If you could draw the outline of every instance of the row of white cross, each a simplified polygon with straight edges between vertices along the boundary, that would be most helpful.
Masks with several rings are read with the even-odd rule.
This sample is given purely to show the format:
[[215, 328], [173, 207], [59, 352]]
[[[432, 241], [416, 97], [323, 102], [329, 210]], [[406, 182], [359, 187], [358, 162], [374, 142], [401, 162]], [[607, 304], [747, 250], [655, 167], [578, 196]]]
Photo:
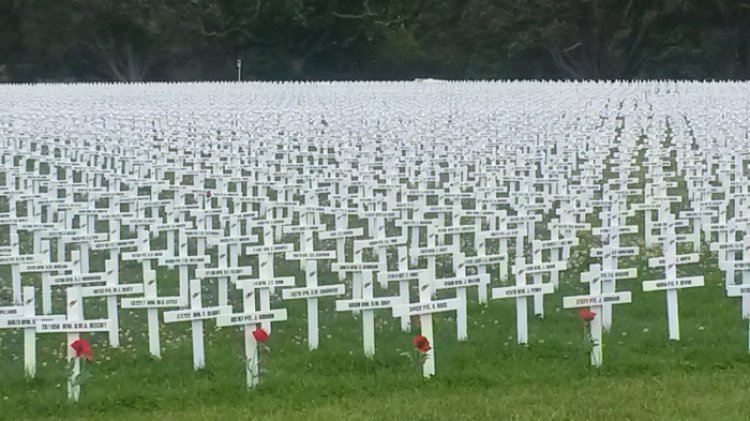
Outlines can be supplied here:
[[[58, 100], [32, 106], [36, 87], [9, 87], [4, 102], [28, 107], [0, 114], [6, 123], [0, 126], [0, 206], [8, 206], [0, 221], [9, 241], [0, 247], [0, 265], [10, 267], [11, 304], [0, 309], [0, 328], [24, 328], [26, 372], [34, 376], [36, 333], [68, 333], [70, 342], [85, 332], [108, 332], [110, 345], [119, 346], [119, 311], [146, 311], [150, 353], [160, 357], [160, 310], [165, 323], [191, 322], [195, 369], [204, 368], [203, 322], [213, 319], [219, 327], [239, 326], [244, 330], [246, 359], [257, 362], [253, 329], [288, 319], [286, 309], [270, 307], [278, 290], [284, 300], [302, 299], [306, 301], [309, 349], [319, 346], [319, 298], [336, 297], [335, 310], [361, 315], [364, 354], [375, 355], [374, 311], [389, 308], [405, 332], [412, 330], [411, 319], [418, 316], [420, 332], [433, 344], [423, 368], [425, 377], [436, 373], [432, 314], [455, 312], [457, 341], [468, 340], [468, 290], [476, 288], [477, 300], [515, 298], [518, 344], [528, 344], [528, 298], [535, 316], [544, 317], [544, 296], [555, 292], [580, 237], [592, 234], [600, 245], [588, 253], [597, 261], [580, 278], [589, 285], [588, 294], [563, 298], [564, 308], [589, 307], [599, 315], [591, 323], [592, 365], [602, 364], [602, 330], [612, 328], [612, 305], [631, 302], [631, 292], [618, 290], [616, 282], [639, 277], [635, 268], [620, 268], [618, 259], [639, 255], [642, 245], [660, 247], [663, 257], [649, 258], [648, 265], [663, 272], [663, 279], [642, 281], [643, 291], [666, 291], [669, 339], [679, 340], [678, 289], [703, 286], [703, 276], [678, 276], [677, 265], [699, 262], [700, 243], [708, 241], [719, 255], [729, 296], [743, 296], [743, 317], [750, 315], [750, 242], [747, 228], [750, 206], [750, 182], [745, 178], [744, 155], [692, 154], [690, 145], [711, 143], [675, 123], [668, 138], [665, 115], [647, 109], [662, 105], [670, 84], [641, 87], [626, 85], [618, 94], [643, 108], [635, 113], [591, 93], [603, 87], [587, 86], [584, 93], [607, 111], [599, 125], [578, 122], [545, 108], [536, 108], [524, 117], [538, 122], [551, 115], [570, 131], [569, 136], [544, 138], [530, 130], [501, 143], [477, 121], [499, 118], [470, 100], [493, 101], [471, 85], [439, 84], [430, 88], [409, 87], [419, 99], [440, 97], [464, 88], [462, 108], [425, 114], [414, 131], [389, 119], [414, 116], [418, 109], [398, 106], [355, 121], [328, 108], [324, 99], [345, 95], [347, 105], [354, 100], [338, 88], [255, 85], [265, 109], [246, 123], [230, 108], [199, 113], [196, 99], [174, 115], [159, 111], [157, 92], [174, 95], [170, 87], [134, 87], [135, 106], [104, 101], [112, 87], [91, 87], [78, 101], [105, 105], [95, 113], [76, 106], [51, 114], [49, 124], [34, 125], [36, 115], [52, 105], [71, 105], [66, 88], [37, 88], [59, 93]], [[83, 320], [83, 302], [88, 297], [106, 297], [107, 318]], [[141, 282], [121, 282], [121, 262], [140, 262]], [[299, 261], [302, 283], [274, 272], [282, 262]], [[364, 94], [396, 100], [409, 97], [387, 85]], [[66, 288], [66, 313], [53, 314], [53, 296], [57, 288]], [[41, 315], [35, 305], [36, 289], [25, 273], [41, 274]], [[177, 289], [156, 274], [158, 268], [178, 270]], [[398, 284], [398, 295], [378, 296], [375, 285]], [[320, 269], [328, 270], [338, 273], [338, 283], [319, 283]], [[256, 386], [258, 366], [248, 367], [248, 387]], [[218, 95], [234, 105], [244, 101], [224, 89]], [[104, 272], [92, 271], [99, 253], [104, 253]], [[208, 307], [201, 294], [208, 285], [215, 286]], [[640, 216], [642, 211], [644, 232], [627, 221]], [[678, 255], [678, 243], [686, 243], [693, 253]], [[232, 288], [240, 292], [242, 304], [231, 302]], [[317, 116], [302, 107], [320, 102]], [[437, 291], [454, 291], [449, 298], [435, 299]], [[534, 86], [508, 84], [509, 92]], [[175, 295], [159, 295], [163, 287], [178, 291]], [[274, 96], [285, 99], [288, 109], [274, 102]], [[735, 272], [742, 272], [742, 284], [735, 285]], [[621, 245], [621, 236], [630, 236], [630, 246]], [[642, 115], [657, 115], [655, 122], [642, 120]], [[472, 132], [476, 143], [461, 136]], [[155, 249], [156, 238], [167, 244]], [[642, 180], [634, 174], [645, 169]]]

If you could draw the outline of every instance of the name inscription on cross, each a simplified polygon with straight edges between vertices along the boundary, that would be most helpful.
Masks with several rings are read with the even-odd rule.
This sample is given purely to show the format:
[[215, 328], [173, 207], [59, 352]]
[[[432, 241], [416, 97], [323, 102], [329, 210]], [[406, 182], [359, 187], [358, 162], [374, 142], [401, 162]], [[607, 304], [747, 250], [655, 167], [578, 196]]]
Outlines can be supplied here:
[[201, 279], [192, 279], [189, 284], [190, 288], [189, 294], [190, 308], [182, 310], [165, 311], [163, 315], [165, 323], [171, 323], [185, 321], [191, 321], [194, 370], [198, 370], [205, 367], [205, 361], [203, 325], [203, 321], [207, 319], [213, 319], [220, 315], [231, 313], [232, 308], [228, 305], [221, 305], [213, 307], [203, 307], [202, 303], [201, 284]]
[[[335, 217], [337, 225], [336, 230], [332, 231], [324, 231], [319, 233], [318, 236], [319, 240], [323, 241], [330, 240], [335, 240], [337, 255], [339, 259], [338, 263], [345, 263], [349, 260], [346, 259], [345, 247], [347, 238], [356, 238], [361, 237], [365, 234], [363, 228], [345, 228], [339, 229], [339, 225], [345, 225], [337, 221], [344, 220], [349, 216], [346, 214], [337, 214]], [[339, 271], [339, 281], [343, 281], [346, 277], [346, 271]]]
[[54, 322], [59, 322], [66, 319], [65, 315], [38, 316], [36, 313], [35, 302], [35, 288], [31, 286], [25, 286], [23, 289], [23, 305], [19, 307], [14, 306], [10, 307], [0, 307], [0, 329], [23, 329], [24, 333], [24, 365], [27, 378], [34, 378], [36, 375], [36, 324], [43, 321]]
[[404, 297], [399, 296], [391, 297], [375, 297], [373, 291], [374, 282], [373, 273], [379, 271], [385, 271], [386, 267], [378, 262], [356, 262], [352, 263], [332, 263], [332, 270], [337, 272], [352, 273], [354, 277], [359, 276], [362, 284], [362, 297], [358, 298], [339, 300], [336, 301], [336, 311], [362, 312], [362, 327], [363, 351], [366, 357], [371, 358], [375, 355], [374, 311], [378, 309], [390, 309], [396, 305], [400, 305], [404, 303]]
[[597, 367], [601, 366], [603, 362], [603, 342], [602, 331], [603, 325], [601, 316], [604, 305], [631, 303], [631, 292], [627, 291], [621, 292], [602, 292], [602, 281], [606, 278], [612, 279], [617, 278], [622, 279], [635, 277], [634, 269], [602, 271], [601, 265], [591, 265], [589, 272], [581, 273], [581, 282], [589, 283], [589, 294], [586, 295], [563, 297], [563, 308], [590, 308], [597, 316], [589, 322], [589, 332], [592, 347], [590, 352], [591, 364]]
[[[400, 265], [405, 264], [404, 258], [407, 257], [403, 252], [403, 246], [407, 244], [407, 237], [384, 237], [383, 238], [356, 240], [354, 241], [353, 254], [354, 263], [361, 263], [363, 260], [364, 250], [371, 249], [377, 251], [379, 265], [383, 271], [388, 269], [386, 252], [388, 248], [396, 248], [396, 258]], [[360, 273], [353, 273], [352, 292], [353, 299], [361, 298], [364, 296], [363, 285], [364, 281]], [[385, 288], [386, 284], [381, 281], [381, 285]]]
[[[620, 242], [621, 235], [638, 234], [638, 225], [622, 225], [621, 221], [634, 214], [633, 210], [620, 210], [620, 201], [616, 199], [608, 202], [608, 206], [604, 206], [600, 215], [602, 227], [592, 229], [594, 235], [600, 236], [602, 244], [601, 249], [592, 249], [591, 256], [596, 257], [601, 257], [601, 270], [606, 273], [616, 272], [619, 266], [619, 258], [637, 256], [639, 251], [638, 247], [621, 247]], [[601, 317], [604, 330], [609, 331], [612, 325], [612, 306], [605, 302], [602, 308]], [[616, 277], [606, 277], [601, 280], [602, 291], [606, 293], [616, 292]]]
[[4, 256], [0, 256], [0, 266], [11, 266], [11, 281], [13, 297], [13, 304], [21, 306], [22, 300], [22, 286], [21, 275], [19, 271], [19, 266], [26, 263], [40, 263], [46, 261], [46, 257], [40, 254], [34, 255], [24, 255], [20, 253], [19, 243], [20, 245], [17, 229], [19, 224], [27, 222], [27, 218], [20, 218], [15, 216], [15, 210], [13, 207], [12, 212], [8, 213], [0, 214], [0, 226], [8, 226], [10, 233], [9, 237], [10, 239], [9, 252]]
[[[719, 269], [726, 271], [738, 272], [742, 273], [741, 282], [742, 285], [750, 285], [750, 233], [746, 233], [741, 242], [731, 242], [711, 243], [711, 251], [720, 251], [731, 250], [737, 252], [742, 252], [742, 260], [723, 260], [719, 259]], [[740, 296], [742, 300], [742, 318], [750, 318], [750, 296], [743, 294], [736, 296]], [[724, 286], [728, 289], [736, 283], [733, 276]]]
[[[306, 299], [307, 303], [308, 329], [308, 346], [311, 351], [317, 349], [319, 342], [318, 301], [321, 297], [341, 295], [345, 293], [345, 284], [337, 284], [321, 286], [318, 285], [318, 277], [317, 260], [336, 260], [336, 251], [300, 251], [298, 252], [287, 252], [285, 256], [286, 260], [300, 260], [304, 268], [305, 287], [287, 288], [282, 291], [282, 299]], [[302, 228], [311, 228], [309, 227], [299, 227]], [[305, 243], [304, 239], [301, 243]]]
[[[180, 222], [174, 223], [159, 224], [152, 226], [149, 230], [151, 236], [163, 232], [177, 234], [178, 240], [178, 249], [175, 254], [173, 244], [167, 243], [170, 247], [166, 249], [164, 255], [158, 261], [159, 265], [166, 266], [170, 269], [178, 265], [179, 287], [180, 294], [185, 302], [188, 302], [188, 273], [191, 259], [188, 255], [188, 241], [186, 231], [192, 227], [192, 223]], [[203, 255], [199, 254], [200, 259], [191, 265], [203, 265], [208, 263]], [[165, 261], [169, 258], [169, 264]]]
[[455, 276], [447, 278], [438, 278], [433, 281], [433, 287], [434, 291], [445, 290], [455, 290], [457, 299], [462, 303], [457, 312], [456, 320], [457, 324], [457, 339], [465, 342], [468, 338], [467, 302], [466, 289], [470, 287], [477, 287], [480, 291], [484, 290], [484, 296], [487, 295], [486, 291], [490, 281], [490, 275], [486, 274], [466, 275], [466, 259], [464, 253], [455, 253], [453, 257], [454, 272]]
[[[71, 251], [71, 261], [53, 262], [50, 263], [46, 257], [42, 260], [46, 263], [24, 263], [19, 265], [16, 269], [19, 274], [28, 273], [38, 273], [47, 274], [65, 272], [74, 272], [76, 279], [86, 279], [80, 277], [80, 253], [77, 251]], [[56, 278], [68, 276], [70, 275], [58, 275], [56, 276], [47, 277], [48, 285], [42, 287], [43, 309], [43, 314], [51, 314], [52, 297], [51, 286], [56, 284]], [[92, 274], [92, 278], [96, 278], [94, 282], [104, 282], [101, 279], [101, 274]]]
[[236, 283], [236, 287], [242, 291], [243, 301], [243, 308], [241, 313], [224, 314], [217, 316], [217, 326], [222, 327], [240, 326], [243, 330], [245, 357], [246, 384], [249, 389], [257, 386], [259, 381], [258, 346], [252, 331], [261, 326], [269, 333], [271, 322], [288, 320], [286, 309], [266, 309], [256, 310], [256, 290], [267, 291], [273, 288], [280, 288], [293, 287], [295, 283], [294, 277], [276, 277], [274, 278], [267, 278], [240, 280]]
[[432, 300], [433, 292], [433, 286], [432, 281], [434, 278], [433, 272], [427, 271], [421, 271], [419, 277], [419, 302], [394, 306], [392, 312], [394, 317], [410, 317], [418, 316], [420, 321], [419, 326], [421, 335], [425, 337], [429, 342], [431, 348], [424, 353], [425, 360], [422, 369], [424, 378], [428, 378], [435, 374], [435, 368], [436, 346], [433, 329], [433, 320], [432, 315], [436, 313], [458, 311], [463, 304], [456, 298], [440, 300]]
[[[381, 271], [377, 273], [377, 278], [382, 287], [387, 288], [389, 282], [398, 282], [399, 286], [399, 295], [404, 303], [411, 303], [410, 286], [410, 282], [419, 281], [420, 275], [424, 270], [409, 270], [409, 263], [410, 257], [408, 251], [408, 247], [405, 245], [399, 247], [398, 254], [398, 264], [397, 271], [393, 272]], [[401, 316], [401, 327], [402, 331], [407, 332], [411, 331], [411, 318], [407, 315]], [[416, 256], [414, 259], [418, 259]]]
[[143, 284], [143, 290], [144, 296], [139, 298], [123, 298], [120, 305], [124, 309], [147, 309], [147, 315], [149, 346], [149, 352], [154, 356], [160, 359], [161, 353], [159, 330], [159, 308], [183, 307], [188, 304], [184, 293], [177, 296], [163, 297], [158, 296], [156, 271], [151, 269], [151, 260], [163, 259], [167, 257], [167, 250], [153, 251], [149, 249], [147, 231], [139, 230], [139, 251], [123, 253], [122, 258], [125, 261], [133, 260], [142, 262]]
[[[569, 239], [577, 238], [577, 236], [579, 231], [587, 231], [591, 229], [590, 223], [578, 223], [572, 222], [573, 220], [572, 216], [566, 216], [561, 223], [559, 219], [552, 219], [547, 225], [550, 232], [550, 241]], [[568, 246], [564, 245], [561, 249], [557, 248], [554, 248], [550, 250], [552, 261], [562, 260], [566, 261], [570, 258], [570, 254], [572, 246]], [[567, 215], [559, 210], [563, 215]], [[553, 283], [555, 282], [553, 278]]]
[[718, 251], [719, 268], [725, 271], [725, 285], [730, 285], [734, 284], [736, 275], [734, 270], [734, 266], [726, 264], [726, 262], [735, 260], [736, 252], [741, 251], [741, 246], [737, 242], [737, 223], [736, 218], [727, 222], [715, 223], [711, 223], [704, 225], [710, 239], [712, 233], [717, 233], [718, 241], [711, 244], [712, 251]]
[[515, 286], [497, 288], [493, 288], [491, 292], [492, 299], [496, 299], [515, 298], [516, 302], [517, 343], [524, 345], [528, 343], [528, 315], [527, 298], [533, 296], [553, 293], [555, 287], [550, 283], [543, 283], [536, 285], [527, 285], [526, 277], [529, 273], [529, 269], [541, 269], [532, 265], [527, 265], [524, 257], [516, 257], [514, 266], [512, 268], [515, 276]]
[[477, 247], [477, 254], [480, 256], [486, 256], [487, 240], [499, 240], [499, 252], [492, 256], [503, 256], [503, 259], [499, 261], [499, 276], [501, 281], [506, 281], [508, 277], [508, 240], [515, 239], [516, 246], [516, 256], [523, 256], [524, 239], [528, 235], [524, 228], [516, 228], [512, 229], [503, 229], [484, 231], [477, 234], [479, 241]]
[[[37, 333], [67, 333], [67, 361], [73, 360], [72, 377], [74, 378], [80, 374], [80, 359], [76, 357], [76, 351], [69, 345], [79, 339], [81, 333], [104, 332], [109, 332], [109, 319], [85, 320], [83, 316], [83, 297], [81, 293], [81, 286], [66, 288], [66, 318], [63, 320], [44, 320], [37, 322], [36, 327]], [[68, 381], [68, 399], [72, 401], [78, 401], [80, 393], [80, 384]]]
[[[564, 262], [568, 259], [563, 259], [561, 260], [556, 258], [559, 254], [558, 252], [571, 247], [578, 246], [579, 242], [578, 238], [568, 238], [570, 239], [548, 240], [532, 240], [532, 264], [539, 264], [543, 263], [543, 253], [546, 249], [550, 251], [551, 262], [556, 262], [560, 261]], [[559, 283], [559, 271], [553, 271], [550, 273], [551, 281], [557, 290]], [[540, 275], [535, 275], [535, 280], [538, 276]], [[536, 281], [533, 283], [540, 283]]]
[[[60, 224], [48, 222], [48, 223], [35, 222], [33, 223], [23, 223], [18, 225], [18, 230], [23, 231], [30, 232], [33, 241], [32, 254], [38, 254], [44, 256], [44, 261], [48, 262], [52, 260], [51, 251], [51, 242], [46, 233], [56, 230]], [[41, 272], [42, 282], [42, 291], [43, 305], [48, 309], [47, 313], [51, 313], [51, 295], [49, 277], [51, 272], [45, 272]], [[18, 237], [16, 234], [15, 238], [11, 238], [11, 244], [15, 243], [16, 248], [18, 245]], [[51, 216], [48, 220], [52, 220]]]
[[109, 225], [109, 241], [91, 243], [91, 251], [109, 251], [109, 259], [105, 261], [106, 282], [107, 288], [83, 288], [83, 296], [106, 296], [108, 318], [110, 319], [110, 326], [109, 341], [111, 346], [119, 347], [119, 329], [118, 296], [143, 293], [143, 285], [138, 283], [119, 287], [119, 263], [121, 250], [138, 249], [137, 239], [121, 239], [121, 220], [127, 216], [131, 217], [135, 215], [128, 213], [120, 213], [120, 200], [116, 196], [110, 200], [110, 213], [105, 215]]
[[665, 274], [665, 279], [652, 281], [644, 281], [642, 285], [644, 292], [661, 291], [666, 291], [668, 324], [669, 328], [669, 339], [674, 340], [680, 340], [679, 316], [677, 290], [685, 288], [704, 286], [704, 276], [682, 277], [677, 278], [677, 265], [699, 262], [699, 255], [695, 253], [677, 256], [676, 252], [677, 238], [675, 231], [677, 223], [673, 214], [667, 213], [664, 221], [655, 224], [661, 228], [663, 240], [662, 244], [664, 257], [658, 258], [649, 258], [648, 265], [652, 268], [664, 268]]

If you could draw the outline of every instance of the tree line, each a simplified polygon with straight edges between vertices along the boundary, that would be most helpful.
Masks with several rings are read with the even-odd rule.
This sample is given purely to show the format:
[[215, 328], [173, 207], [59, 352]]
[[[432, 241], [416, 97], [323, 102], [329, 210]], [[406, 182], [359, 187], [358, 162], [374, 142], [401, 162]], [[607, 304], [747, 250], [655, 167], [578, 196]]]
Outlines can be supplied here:
[[0, 0], [0, 81], [133, 81], [156, 80], [232, 80], [237, 78], [237, 60], [242, 60], [243, 80], [386, 79], [407, 79], [423, 77], [462, 79], [622, 79], [663, 78], [698, 79], [748, 79], [750, 75], [750, 0], [213, 0]]

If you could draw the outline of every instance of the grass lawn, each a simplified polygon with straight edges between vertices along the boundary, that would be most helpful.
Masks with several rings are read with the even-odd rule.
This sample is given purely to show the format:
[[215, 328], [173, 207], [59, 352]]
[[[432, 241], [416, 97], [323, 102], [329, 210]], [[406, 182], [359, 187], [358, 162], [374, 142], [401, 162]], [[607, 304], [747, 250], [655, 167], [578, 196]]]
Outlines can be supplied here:
[[[38, 335], [38, 378], [28, 382], [23, 377], [22, 332], [2, 331], [2, 381], [0, 387], [0, 419], [280, 419], [508, 419], [746, 419], [750, 409], [750, 355], [747, 350], [747, 322], [740, 318], [739, 301], [724, 296], [723, 278], [710, 254], [704, 253], [703, 264], [682, 268], [684, 273], [705, 273], [707, 286], [679, 292], [682, 341], [667, 341], [664, 292], [642, 293], [636, 280], [618, 282], [618, 290], [633, 290], [633, 304], [615, 306], [613, 330], [604, 336], [605, 362], [601, 369], [590, 368], [582, 338], [582, 325], [575, 311], [561, 309], [561, 296], [583, 293], [584, 285], [576, 281], [581, 269], [589, 263], [583, 244], [571, 259], [572, 269], [562, 278], [560, 290], [545, 299], [545, 319], [530, 318], [530, 346], [516, 345], [514, 300], [491, 301], [486, 307], [473, 301], [469, 309], [469, 341], [460, 343], [455, 340], [455, 322], [450, 316], [438, 316], [435, 323], [436, 377], [424, 382], [419, 369], [401, 353], [411, 350], [412, 333], [401, 332], [397, 320], [384, 311], [376, 315], [377, 355], [370, 361], [362, 356], [359, 321], [349, 313], [335, 313], [332, 299], [321, 300], [321, 347], [313, 352], [307, 351], [304, 302], [275, 303], [287, 307], [291, 320], [275, 324], [269, 342], [273, 352], [267, 358], [261, 386], [256, 391], [245, 390], [240, 330], [233, 328], [215, 329], [213, 322], [206, 322], [207, 369], [193, 372], [189, 323], [162, 325], [163, 359], [157, 361], [148, 355], [144, 311], [122, 311], [122, 347], [108, 348], [105, 334], [88, 335], [95, 347], [94, 378], [84, 385], [78, 405], [66, 402], [64, 369], [65, 335]], [[643, 279], [657, 279], [660, 275], [644, 267], [643, 257], [621, 267], [637, 266]], [[103, 305], [95, 299], [87, 303], [87, 317], [100, 317]], [[174, 275], [165, 272], [163, 285], [175, 287]], [[322, 283], [334, 283], [331, 272], [322, 276]]]
[[[614, 306], [613, 329], [604, 336], [604, 367], [591, 369], [582, 336], [582, 324], [574, 310], [562, 310], [562, 297], [586, 292], [578, 277], [593, 261], [586, 253], [593, 244], [589, 235], [576, 249], [556, 293], [545, 297], [545, 319], [530, 318], [528, 347], [515, 344], [515, 300], [491, 301], [487, 306], [476, 303], [476, 291], [470, 291], [469, 340], [457, 343], [454, 318], [445, 314], [435, 319], [436, 376], [425, 382], [419, 368], [401, 353], [412, 352], [411, 339], [418, 330], [406, 334], [387, 310], [376, 314], [376, 356], [371, 360], [362, 357], [361, 324], [351, 313], [335, 313], [333, 299], [320, 299], [320, 348], [312, 353], [306, 348], [306, 305], [301, 301], [275, 302], [272, 307], [287, 307], [290, 320], [275, 324], [268, 343], [272, 349], [260, 387], [250, 392], [245, 387], [242, 339], [238, 328], [216, 329], [213, 322], [205, 323], [206, 370], [192, 371], [190, 323], [162, 324], [162, 360], [153, 359], [148, 353], [145, 311], [121, 311], [122, 347], [108, 348], [106, 334], [84, 335], [94, 346], [93, 378], [83, 386], [80, 403], [66, 402], [65, 363], [65, 334], [38, 335], [38, 377], [30, 382], [24, 378], [21, 331], [0, 331], [0, 419], [214, 420], [259, 419], [342, 420], [375, 419], [389, 420], [600, 419], [688, 419], [745, 420], [750, 418], [750, 355], [748, 351], [748, 321], [740, 318], [740, 299], [725, 297], [723, 273], [718, 271], [715, 256], [703, 249], [700, 264], [679, 267], [679, 275], [705, 275], [705, 287], [679, 291], [681, 341], [668, 341], [665, 292], [642, 293], [639, 281], [659, 279], [664, 275], [646, 267], [646, 258], [660, 252], [641, 248], [641, 257], [622, 261], [620, 268], [638, 267], [639, 279], [618, 282], [618, 290], [632, 290], [634, 303]], [[160, 295], [177, 294], [176, 271], [158, 270]], [[140, 282], [141, 267], [131, 262], [122, 265], [121, 283]], [[86, 318], [105, 317], [103, 300], [86, 299]], [[0, 269], [0, 303], [10, 302], [8, 267]], [[277, 260], [276, 276], [298, 275], [299, 263]], [[204, 305], [215, 305], [216, 284], [205, 282]], [[327, 265], [321, 265], [320, 284], [337, 283]], [[92, 271], [103, 270], [103, 255], [92, 254]], [[63, 313], [62, 291], [56, 291], [55, 313]], [[622, 245], [643, 245], [641, 240], [623, 240]], [[152, 242], [152, 249], [162, 249], [164, 238]], [[253, 257], [242, 257], [241, 265], [253, 264]], [[375, 295], [392, 295], [396, 290], [395, 284], [389, 292], [379, 291]], [[637, 237], [643, 238], [642, 213]], [[232, 291], [231, 302], [240, 302], [236, 291]], [[23, 282], [41, 285], [32, 276]]]

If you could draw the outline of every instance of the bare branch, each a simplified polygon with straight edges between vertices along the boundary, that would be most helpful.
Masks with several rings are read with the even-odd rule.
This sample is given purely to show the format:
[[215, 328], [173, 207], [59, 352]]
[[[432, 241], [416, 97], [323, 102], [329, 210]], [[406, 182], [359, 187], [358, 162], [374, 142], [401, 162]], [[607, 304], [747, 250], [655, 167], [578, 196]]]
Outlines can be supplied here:
[[580, 78], [579, 72], [568, 63], [564, 57], [562, 53], [558, 47], [547, 48], [548, 53], [549, 52], [554, 63], [556, 65], [566, 72], [571, 76], [576, 79]]
[[374, 13], [369, 12], [361, 14], [356, 15], [350, 14], [344, 14], [336, 12], [331, 12], [332, 15], [339, 18], [344, 19], [363, 19], [367, 17], [375, 16], [379, 15]]
[[562, 50], [563, 53], [567, 53], [572, 51], [582, 46], [581, 42], [576, 42], [576, 43]]
[[369, 5], [369, 0], [363, 0], [362, 6], [365, 13], [357, 14], [358, 15], [352, 14], [344, 14], [336, 12], [331, 12], [333, 16], [344, 19], [362, 19], [367, 17], [376, 16], [379, 14], [373, 13]]
[[[211, 38], [222, 38], [232, 33], [238, 33], [256, 42], [258, 41], [254, 35], [242, 28], [236, 25], [221, 31], [215, 30], [208, 30], [204, 20], [200, 17], [206, 14], [205, 10], [201, 9], [198, 13], [191, 13], [190, 16], [178, 16], [177, 19], [182, 23], [189, 27], [191, 27], [201, 35]], [[262, 5], [262, 0], [256, 0], [254, 10], [251, 16], [250, 22], [258, 19]]]

